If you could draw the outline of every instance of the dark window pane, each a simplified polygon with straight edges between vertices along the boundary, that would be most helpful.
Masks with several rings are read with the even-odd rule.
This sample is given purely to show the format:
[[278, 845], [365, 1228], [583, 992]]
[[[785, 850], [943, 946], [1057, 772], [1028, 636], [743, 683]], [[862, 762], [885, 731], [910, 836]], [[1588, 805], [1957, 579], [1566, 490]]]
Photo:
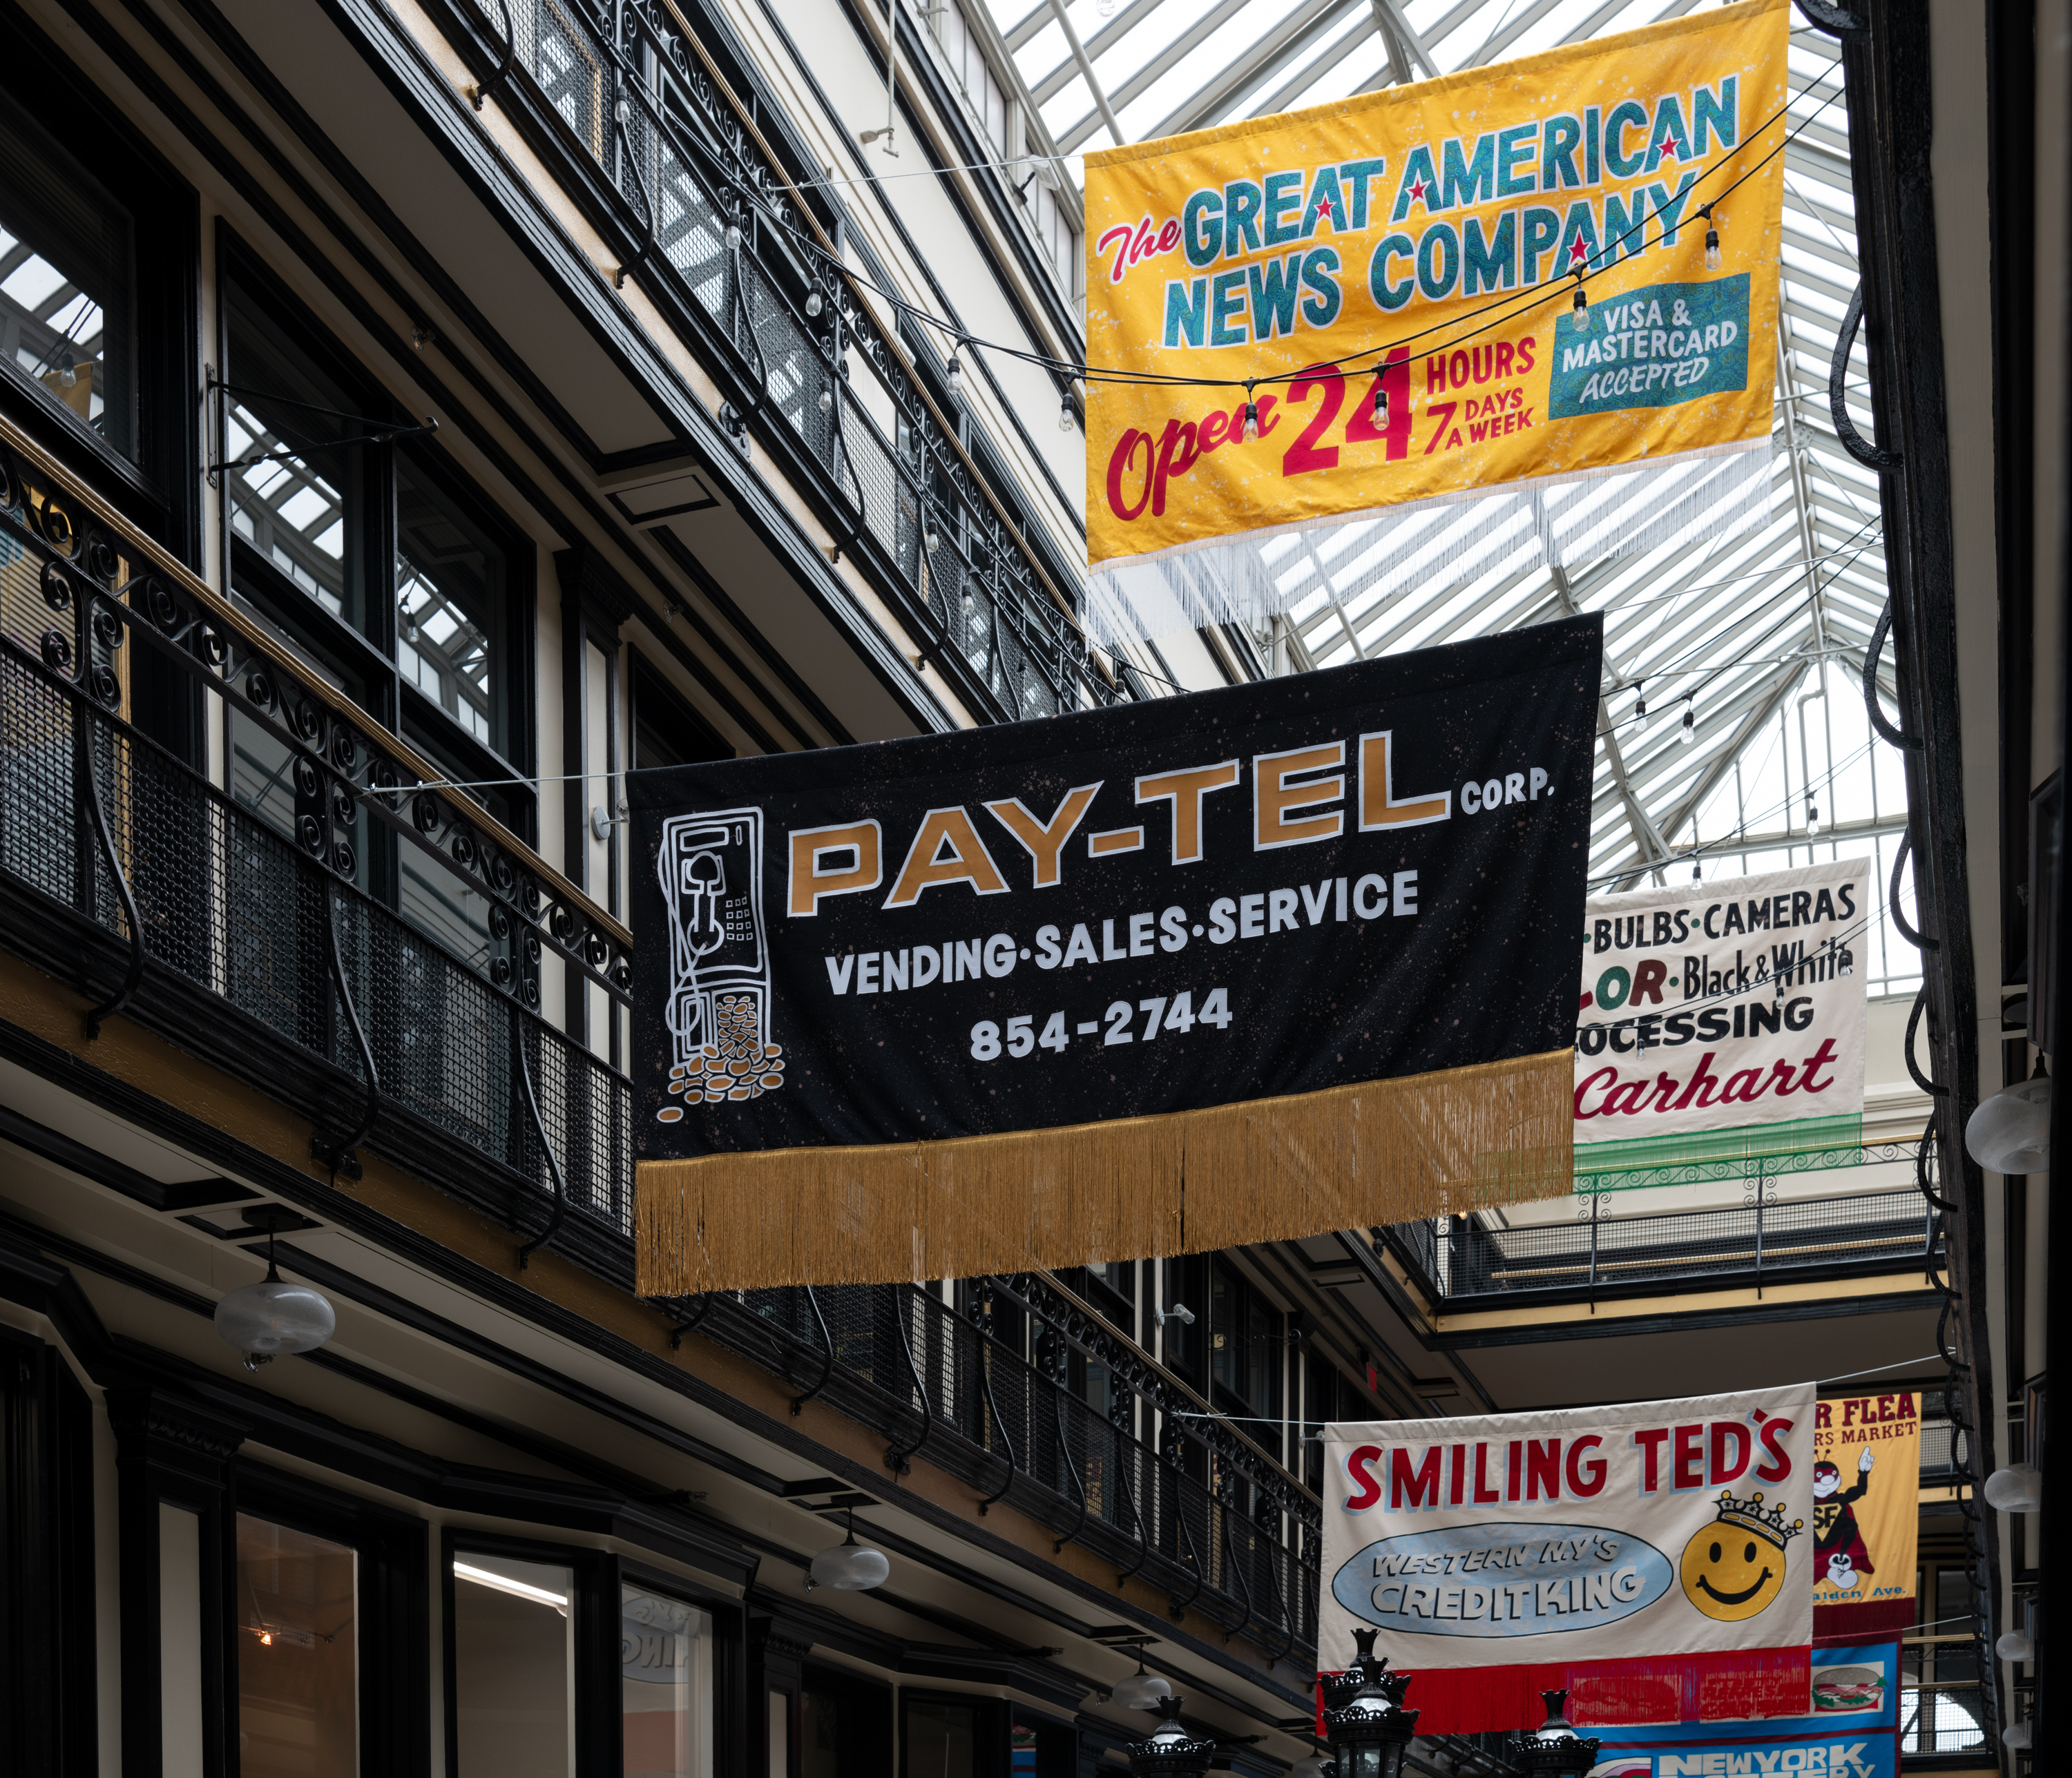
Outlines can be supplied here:
[[462, 1550], [453, 1559], [454, 1711], [459, 1772], [481, 1778], [569, 1778], [574, 1770], [574, 1663], [570, 1606], [575, 1576], [566, 1567]]
[[633, 765], [637, 770], [734, 758], [735, 751], [635, 651], [633, 655]]
[[508, 753], [505, 668], [506, 565], [503, 551], [405, 454], [399, 454], [397, 464], [397, 662], [402, 678], [481, 744]]
[[268, 311], [261, 298], [234, 281], [224, 288], [230, 392], [225, 417], [224, 461], [242, 466], [228, 471], [231, 524], [235, 534], [290, 583], [364, 634], [368, 630], [362, 540], [371, 446], [344, 442], [368, 433], [367, 419], [352, 396]]
[[135, 456], [133, 226], [130, 214], [65, 151], [14, 106], [0, 107], [0, 349], [59, 404], [97, 433], [125, 457]]

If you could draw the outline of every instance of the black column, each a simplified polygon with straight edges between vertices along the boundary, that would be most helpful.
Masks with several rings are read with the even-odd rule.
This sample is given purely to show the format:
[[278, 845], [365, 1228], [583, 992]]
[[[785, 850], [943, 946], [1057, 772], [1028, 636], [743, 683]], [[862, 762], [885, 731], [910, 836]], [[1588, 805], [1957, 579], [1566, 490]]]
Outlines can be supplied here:
[[160, 1505], [167, 1504], [195, 1513], [199, 1523], [198, 1583], [201, 1635], [201, 1718], [204, 1771], [237, 1778], [237, 1751], [230, 1690], [235, 1671], [235, 1513], [231, 1461], [249, 1429], [245, 1424], [159, 1389], [109, 1389], [104, 1398], [117, 1443], [123, 1778], [160, 1778], [162, 1766], [160, 1621]]

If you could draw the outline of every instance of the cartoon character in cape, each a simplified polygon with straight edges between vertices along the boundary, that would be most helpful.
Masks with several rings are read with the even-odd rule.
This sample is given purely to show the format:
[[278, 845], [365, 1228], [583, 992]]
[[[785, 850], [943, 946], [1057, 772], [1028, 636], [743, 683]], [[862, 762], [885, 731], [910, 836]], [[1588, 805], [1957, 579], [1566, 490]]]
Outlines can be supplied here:
[[1860, 1575], [1875, 1574], [1875, 1567], [1862, 1538], [1853, 1510], [1853, 1504], [1867, 1495], [1873, 1456], [1867, 1447], [1859, 1456], [1859, 1480], [1846, 1492], [1840, 1491], [1840, 1472], [1835, 1464], [1823, 1460], [1815, 1464], [1814, 1480], [1816, 1576], [1842, 1591], [1853, 1591]]

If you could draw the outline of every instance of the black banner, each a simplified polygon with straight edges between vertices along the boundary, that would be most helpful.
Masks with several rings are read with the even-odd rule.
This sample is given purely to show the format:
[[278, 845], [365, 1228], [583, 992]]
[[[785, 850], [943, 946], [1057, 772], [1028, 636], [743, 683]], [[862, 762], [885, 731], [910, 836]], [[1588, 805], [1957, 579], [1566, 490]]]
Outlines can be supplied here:
[[697, 766], [635, 776], [636, 1098], [640, 1158], [974, 1136], [1190, 1110], [1521, 1057], [1568, 1045], [1574, 1021], [1573, 956], [1585, 895], [1601, 626], [1591, 618], [1262, 684], [948, 735]]

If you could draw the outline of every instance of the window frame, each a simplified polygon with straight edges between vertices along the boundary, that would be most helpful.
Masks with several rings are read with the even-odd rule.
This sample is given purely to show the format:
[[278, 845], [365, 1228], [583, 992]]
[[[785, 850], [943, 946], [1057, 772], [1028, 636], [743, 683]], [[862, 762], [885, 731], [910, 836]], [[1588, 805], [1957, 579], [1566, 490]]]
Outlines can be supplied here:
[[[616, 1558], [619, 1586], [629, 1584], [696, 1607], [709, 1613], [713, 1623], [713, 1723], [714, 1778], [747, 1769], [748, 1655], [746, 1612], [741, 1599], [630, 1557]], [[614, 1778], [623, 1772], [623, 1746]], [[615, 1623], [618, 1622], [619, 1603], [614, 1603]]]
[[360, 1773], [395, 1773], [398, 1778], [431, 1778], [431, 1718], [429, 1524], [419, 1517], [240, 1456], [233, 1464], [224, 1568], [233, 1589], [228, 1613], [233, 1652], [226, 1663], [227, 1712], [235, 1735], [239, 1701], [236, 1640], [236, 1521], [239, 1515], [253, 1517], [352, 1548], [356, 1554], [355, 1616]]
[[[218, 478], [214, 516], [230, 584], [274, 626], [329, 670], [359, 677], [366, 695], [354, 699], [376, 721], [458, 778], [532, 780], [537, 742], [536, 634], [538, 553], [532, 541], [444, 450], [421, 437], [364, 446], [366, 510], [359, 519], [366, 569], [367, 630], [330, 612], [231, 525], [228, 475]], [[502, 750], [483, 741], [403, 677], [397, 652], [397, 453], [406, 454], [413, 472], [487, 536], [504, 557], [504, 609], [498, 671], [504, 701]], [[258, 296], [287, 339], [373, 421], [409, 425], [397, 401], [296, 296], [263, 257], [219, 218], [216, 262], [220, 289], [239, 286]], [[520, 782], [478, 799], [527, 844], [538, 844], [538, 796]], [[399, 894], [394, 845], [376, 834], [382, 844], [367, 847], [376, 897], [393, 906]], [[239, 371], [230, 354], [228, 302], [217, 303], [216, 359], [235, 385]], [[208, 415], [211, 438], [219, 437], [219, 406]], [[225, 758], [234, 754], [234, 737], [226, 727]]]

